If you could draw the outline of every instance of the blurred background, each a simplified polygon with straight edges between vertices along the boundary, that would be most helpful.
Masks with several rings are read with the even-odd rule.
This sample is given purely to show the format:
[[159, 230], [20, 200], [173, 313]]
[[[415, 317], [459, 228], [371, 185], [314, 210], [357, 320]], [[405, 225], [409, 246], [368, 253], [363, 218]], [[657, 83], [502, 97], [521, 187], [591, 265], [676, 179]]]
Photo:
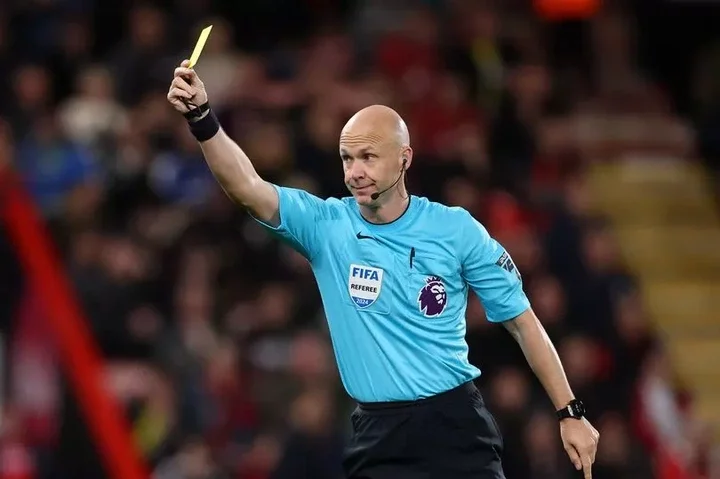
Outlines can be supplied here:
[[[596, 3], [592, 0], [333, 0], [180, 0], [150, 3], [89, 0], [3, 0], [0, 6], [0, 92], [0, 311], [3, 362], [0, 476], [4, 479], [118, 479], [103, 463], [109, 453], [126, 465], [138, 454], [154, 479], [339, 479], [341, 454], [353, 405], [339, 383], [318, 292], [308, 264], [233, 207], [214, 182], [182, 118], [164, 100], [175, 65], [188, 56], [202, 26], [215, 25], [197, 69], [226, 130], [245, 149], [264, 178], [325, 196], [345, 196], [336, 144], [342, 124], [358, 109], [377, 102], [396, 108], [408, 122], [417, 158], [407, 176], [412, 193], [469, 209], [514, 256], [535, 309], [558, 348], [571, 384], [602, 436], [593, 475], [598, 479], [687, 479], [720, 477], [717, 442], [720, 423], [720, 226], [717, 200], [720, 196], [720, 7], [713, 2], [655, 0]], [[504, 434], [507, 479], [577, 478], [561, 445], [553, 409], [507, 331], [486, 321], [480, 303], [472, 296], [467, 317], [471, 361], [485, 372], [477, 382]], [[38, 218], [81, 307], [81, 322], [68, 314], [42, 242], [25, 231], [36, 231]], [[113, 404], [122, 410], [123, 428], [112, 428]], [[98, 442], [97, 430], [103, 430], [111, 451]], [[88, 330], [97, 354], [83, 345]], [[110, 391], [109, 404], [91, 391]]]

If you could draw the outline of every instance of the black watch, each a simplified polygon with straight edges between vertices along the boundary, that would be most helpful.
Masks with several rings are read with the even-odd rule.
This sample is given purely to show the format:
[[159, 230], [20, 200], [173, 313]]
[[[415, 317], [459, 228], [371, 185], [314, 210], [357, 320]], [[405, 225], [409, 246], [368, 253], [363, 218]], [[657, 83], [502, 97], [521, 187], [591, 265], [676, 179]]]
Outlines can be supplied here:
[[577, 399], [574, 399], [568, 403], [568, 405], [561, 409], [556, 412], [558, 419], [561, 420], [570, 418], [575, 419], [580, 419], [584, 417], [586, 413], [585, 407], [582, 401]]

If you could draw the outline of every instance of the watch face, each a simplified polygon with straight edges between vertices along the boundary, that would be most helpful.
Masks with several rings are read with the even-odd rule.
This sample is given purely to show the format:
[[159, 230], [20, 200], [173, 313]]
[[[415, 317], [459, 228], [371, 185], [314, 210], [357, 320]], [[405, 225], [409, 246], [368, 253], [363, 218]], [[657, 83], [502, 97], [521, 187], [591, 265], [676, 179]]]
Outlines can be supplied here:
[[577, 400], [579, 401], [574, 401], [571, 403], [571, 407], [573, 414], [573, 416], [578, 417], [583, 417], [586, 413], [584, 405], [581, 401]]

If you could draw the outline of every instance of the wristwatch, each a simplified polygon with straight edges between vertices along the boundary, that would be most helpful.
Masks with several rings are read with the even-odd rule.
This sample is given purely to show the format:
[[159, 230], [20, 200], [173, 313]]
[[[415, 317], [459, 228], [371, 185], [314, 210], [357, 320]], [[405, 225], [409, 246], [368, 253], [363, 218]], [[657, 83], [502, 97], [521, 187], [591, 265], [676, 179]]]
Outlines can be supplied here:
[[585, 407], [582, 401], [577, 399], [572, 399], [568, 404], [568, 405], [561, 409], [556, 412], [558, 419], [561, 420], [570, 418], [575, 419], [580, 419], [584, 417], [586, 413]]

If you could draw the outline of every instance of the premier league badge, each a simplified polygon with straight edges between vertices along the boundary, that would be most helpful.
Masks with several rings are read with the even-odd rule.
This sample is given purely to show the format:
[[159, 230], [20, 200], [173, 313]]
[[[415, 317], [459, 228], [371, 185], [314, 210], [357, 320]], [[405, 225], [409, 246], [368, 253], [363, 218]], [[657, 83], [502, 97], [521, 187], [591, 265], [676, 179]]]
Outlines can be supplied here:
[[426, 283], [420, 291], [417, 300], [420, 311], [427, 317], [435, 317], [440, 315], [445, 309], [447, 302], [447, 294], [445, 286], [441, 279], [436, 276], [430, 276], [426, 278]]

